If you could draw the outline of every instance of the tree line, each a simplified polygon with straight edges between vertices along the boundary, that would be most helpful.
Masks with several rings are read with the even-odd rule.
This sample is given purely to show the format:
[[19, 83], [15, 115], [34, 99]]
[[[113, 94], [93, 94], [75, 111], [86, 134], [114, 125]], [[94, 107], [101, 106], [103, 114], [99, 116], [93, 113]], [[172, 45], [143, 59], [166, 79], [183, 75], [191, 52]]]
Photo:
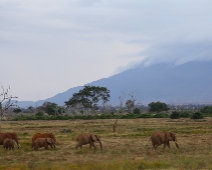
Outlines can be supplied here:
[[[169, 113], [170, 109], [167, 104], [159, 101], [155, 102], [148, 103], [148, 113], [141, 113], [141, 109], [139, 109], [141, 102], [136, 99], [133, 93], [127, 94], [131, 97], [124, 104], [124, 96], [127, 95], [123, 93], [123, 96], [119, 97], [120, 102], [120, 106], [115, 109], [111, 109], [106, 111], [107, 103], [110, 99], [110, 91], [106, 87], [94, 86], [84, 86], [84, 88], [78, 92], [73, 94], [69, 100], [64, 102], [64, 106], [59, 106], [55, 103], [49, 102], [44, 102], [42, 106], [36, 107], [37, 108], [30, 106], [26, 109], [20, 108], [13, 108], [13, 112], [16, 113], [24, 112], [27, 113], [35, 113], [31, 117], [31, 119], [91, 119], [98, 118], [102, 119], [109, 118], [117, 118], [117, 115], [120, 115], [120, 119], [125, 118], [160, 118], [169, 117], [172, 119], [177, 119], [183, 117], [189, 117], [194, 119], [198, 119], [202, 118], [207, 115], [212, 115], [212, 106], [206, 106], [198, 111], [184, 111], [176, 110]], [[23, 115], [19, 117], [21, 118], [16, 118], [16, 120], [21, 119], [30, 119]], [[8, 94], [8, 90], [4, 90], [2, 85], [3, 93], [3, 97], [6, 91]], [[71, 112], [73, 114], [68, 116], [67, 112]], [[7, 103], [7, 105], [11, 102], [11, 98]], [[14, 106], [14, 103], [11, 103], [9, 106]], [[45, 116], [54, 116], [49, 118]], [[0, 106], [3, 106], [1, 101]], [[2, 102], [7, 99], [6, 97]], [[8, 107], [6, 110], [10, 108]]]

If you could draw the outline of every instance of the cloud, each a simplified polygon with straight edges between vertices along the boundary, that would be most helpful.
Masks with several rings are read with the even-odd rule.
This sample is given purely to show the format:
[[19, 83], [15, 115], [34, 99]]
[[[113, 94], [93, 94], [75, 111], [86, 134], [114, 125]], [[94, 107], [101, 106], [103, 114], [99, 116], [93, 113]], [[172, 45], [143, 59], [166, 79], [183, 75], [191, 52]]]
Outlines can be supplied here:
[[185, 1], [181, 0], [177, 1], [171, 0], [152, 1], [146, 0], [93, 0], [89, 1], [85, 0], [63, 0], [59, 1], [53, 0], [48, 0], [44, 1], [38, 0], [34, 1], [22, 0], [8, 0], [6, 1], [0, 1], [0, 51], [1, 63], [0, 72], [1, 82], [5, 85], [12, 85], [14, 94], [20, 96], [22, 100], [35, 100], [44, 99], [66, 90], [72, 87], [82, 85], [101, 78], [107, 77], [125, 70], [136, 66], [140, 62], [147, 64], [163, 61], [169, 61], [178, 64], [182, 63], [188, 60], [201, 59], [210, 59], [211, 50], [211, 39], [212, 21], [210, 17], [212, 13], [211, 7], [212, 1], [206, 0], [191, 0]]
[[207, 41], [203, 42], [193, 42], [188, 43], [182, 42], [166, 44], [159, 44], [152, 46], [147, 50], [140, 54], [144, 56], [145, 56], [144, 62], [144, 65], [150, 65], [154, 63], [161, 62], [171, 62], [175, 64], [182, 64], [188, 61], [197, 60], [212, 60], [212, 41]]

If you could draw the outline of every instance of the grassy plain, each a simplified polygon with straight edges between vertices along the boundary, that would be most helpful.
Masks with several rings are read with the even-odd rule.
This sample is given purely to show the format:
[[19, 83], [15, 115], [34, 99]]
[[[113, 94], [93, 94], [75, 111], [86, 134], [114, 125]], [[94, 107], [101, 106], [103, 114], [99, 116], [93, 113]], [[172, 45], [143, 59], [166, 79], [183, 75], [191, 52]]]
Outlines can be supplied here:
[[[14, 151], [8, 150], [4, 150], [2, 146], [0, 148], [0, 169], [12, 170], [21, 169], [26, 170], [30, 169], [39, 170], [70, 170], [129, 170], [152, 169], [212, 169], [212, 118], [207, 118], [200, 120], [181, 119], [177, 120], [172, 120], [168, 118], [153, 118], [149, 119], [119, 119], [116, 133], [112, 133], [112, 126], [115, 120], [78, 120], [56, 121], [4, 121], [2, 125], [2, 132], [16, 132], [19, 137], [19, 141], [21, 145], [21, 150], [16, 147]], [[180, 149], [175, 148], [174, 142], [170, 142], [172, 148], [163, 150], [161, 145], [157, 150], [152, 149], [151, 142], [147, 142], [154, 131], [171, 131], [176, 133]], [[32, 135], [38, 132], [51, 132], [55, 134], [57, 141], [57, 148], [52, 150], [45, 150], [41, 147], [37, 152], [30, 148]], [[83, 149], [75, 150], [77, 135], [84, 132], [92, 132], [100, 135], [104, 149], [100, 151], [98, 143], [96, 143], [97, 149], [89, 149], [88, 145], [83, 146]], [[62, 133], [63, 128], [70, 131], [67, 133]]]

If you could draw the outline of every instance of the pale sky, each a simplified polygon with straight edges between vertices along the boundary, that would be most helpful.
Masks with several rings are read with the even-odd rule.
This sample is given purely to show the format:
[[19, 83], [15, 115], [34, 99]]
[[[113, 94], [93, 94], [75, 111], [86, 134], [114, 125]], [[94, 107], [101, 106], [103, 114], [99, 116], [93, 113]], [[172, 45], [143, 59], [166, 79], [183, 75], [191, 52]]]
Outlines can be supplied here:
[[5, 88], [11, 85], [11, 95], [19, 96], [21, 101], [35, 101], [45, 99], [67, 90], [70, 88], [83, 85], [102, 78], [106, 78], [137, 65], [140, 61], [148, 65], [157, 62], [165, 61], [180, 64], [192, 60], [212, 60], [212, 0], [98, 0], [0, 0], [0, 82]]

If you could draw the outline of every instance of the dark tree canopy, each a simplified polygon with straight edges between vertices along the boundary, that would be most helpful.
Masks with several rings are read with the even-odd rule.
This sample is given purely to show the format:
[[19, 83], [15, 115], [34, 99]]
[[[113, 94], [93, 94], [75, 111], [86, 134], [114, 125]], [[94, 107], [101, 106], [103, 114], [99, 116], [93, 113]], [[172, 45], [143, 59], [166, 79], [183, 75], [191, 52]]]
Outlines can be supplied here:
[[159, 102], [152, 102], [147, 105], [150, 107], [149, 111], [154, 112], [168, 111], [169, 109], [166, 104], [158, 101]]
[[50, 115], [57, 115], [61, 114], [65, 112], [64, 108], [63, 108], [59, 106], [55, 103], [48, 102], [44, 102], [42, 106], [38, 107], [38, 110], [42, 111], [42, 110], [49, 114]]
[[135, 105], [135, 101], [133, 100], [127, 100], [125, 104], [125, 106], [129, 109], [127, 110], [132, 110], [132, 107], [133, 109]]
[[202, 111], [200, 112], [208, 114], [212, 114], [212, 106], [206, 106], [200, 110]]
[[74, 93], [72, 97], [67, 101], [65, 103], [66, 106], [76, 108], [96, 109], [98, 109], [97, 108], [99, 101], [103, 101], [103, 103], [107, 103], [105, 102], [109, 101], [110, 96], [110, 92], [106, 87], [94, 86], [84, 86], [84, 88], [77, 93]]
[[21, 110], [20, 108], [14, 108], [13, 111], [14, 113], [18, 113], [22, 111]]

